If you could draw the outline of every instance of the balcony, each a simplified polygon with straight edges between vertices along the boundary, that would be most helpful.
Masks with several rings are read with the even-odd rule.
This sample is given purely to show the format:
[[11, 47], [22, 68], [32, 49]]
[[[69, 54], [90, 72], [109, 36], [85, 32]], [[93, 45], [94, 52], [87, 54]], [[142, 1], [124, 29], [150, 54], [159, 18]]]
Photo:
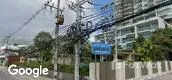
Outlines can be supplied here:
[[135, 38], [133, 37], [127, 37], [122, 39], [122, 43], [128, 43], [133, 42]]
[[134, 27], [129, 27], [131, 28], [122, 29], [121, 32], [121, 36], [124, 35], [133, 34], [134, 32]]
[[139, 32], [138, 35], [144, 37], [145, 38], [149, 38], [152, 34], [152, 30], [148, 30], [144, 32]]
[[160, 4], [167, 1], [171, 1], [169, 0], [155, 0], [156, 4]]

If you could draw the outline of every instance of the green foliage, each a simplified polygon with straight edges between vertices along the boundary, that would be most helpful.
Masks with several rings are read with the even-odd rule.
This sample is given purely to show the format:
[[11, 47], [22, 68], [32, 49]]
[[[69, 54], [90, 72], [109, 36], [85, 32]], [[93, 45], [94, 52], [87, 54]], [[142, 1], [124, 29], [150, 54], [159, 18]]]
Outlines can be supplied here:
[[133, 47], [134, 51], [135, 50], [142, 45], [143, 45], [144, 41], [145, 41], [144, 37], [140, 36], [136, 39], [135, 40]]
[[87, 76], [89, 76], [89, 66], [82, 66], [84, 67], [80, 67], [80, 75]]
[[82, 54], [81, 52], [81, 58], [82, 60], [83, 58], [82, 63], [87, 63], [87, 64], [91, 62], [92, 60], [91, 56], [92, 57], [91, 47], [91, 43], [90, 42], [86, 42], [86, 43], [82, 45], [81, 50]]
[[[23, 67], [28, 68], [33, 68], [31, 69], [35, 68], [39, 68], [41, 64], [40, 62], [35, 61], [31, 61], [31, 62], [17, 63], [15, 64], [19, 67], [21, 67], [25, 68]], [[61, 72], [70, 73], [74, 73], [74, 65], [59, 64], [58, 67]], [[87, 75], [88, 77], [89, 73], [89, 66], [83, 66], [81, 67], [80, 68], [80, 75]], [[48, 68], [49, 70], [53, 70], [53, 65], [51, 61], [47, 61], [43, 63], [42, 67], [44, 68]]]
[[19, 67], [21, 67], [34, 68], [38, 68], [41, 64], [35, 61], [34, 61], [27, 63], [28, 62], [21, 63], [17, 63], [15, 64]]
[[[39, 68], [41, 64], [40, 62], [35, 61], [31, 61], [31, 62], [17, 63], [15, 64], [19, 67], [22, 67], [33, 68], [31, 69], [35, 68]], [[53, 63], [52, 65], [51, 61], [47, 61], [43, 63], [42, 67], [44, 68], [48, 68], [49, 70], [53, 70]]]
[[54, 68], [54, 64], [53, 66], [52, 61], [47, 61], [43, 63], [43, 67], [50, 69], [48, 70], [53, 70]]
[[38, 34], [34, 39], [34, 44], [37, 49], [37, 51], [38, 49], [41, 56], [42, 56], [44, 61], [47, 61], [53, 58], [52, 57], [51, 51], [53, 47], [53, 43], [52, 45], [53, 40], [51, 35], [47, 32], [42, 32], [38, 33]]
[[[62, 64], [64, 65], [59, 65], [60, 69], [61, 72], [70, 73], [74, 73], [74, 65], [68, 65]], [[84, 66], [80, 67], [80, 75], [88, 76], [89, 74], [89, 66]]]
[[74, 61], [73, 54], [74, 56], [74, 42], [73, 44], [72, 40], [70, 40], [65, 34], [64, 36], [60, 36], [52, 41], [55, 43], [55, 41], [59, 41], [57, 42], [58, 46], [58, 57], [64, 58], [69, 57], [72, 59], [73, 59], [72, 62]]
[[154, 32], [151, 38], [149, 39], [145, 39], [142, 37], [138, 37], [135, 41], [133, 49], [136, 51], [134, 52], [141, 53], [142, 55], [140, 59], [142, 61], [157, 61], [167, 59], [167, 57], [170, 51], [171, 53], [172, 51], [172, 30], [167, 28], [165, 29], [160, 29]]
[[[112, 48], [112, 54], [115, 54], [115, 45], [113, 45]], [[118, 49], [124, 49], [119, 45], [118, 45]]]
[[28, 50], [26, 47], [22, 47], [22, 49], [21, 47], [19, 51], [20, 55], [25, 55], [30, 52]]
[[160, 48], [158, 47], [160, 46], [158, 46], [154, 44], [153, 44], [152, 40], [148, 39], [147, 39], [143, 41], [142, 45], [138, 45], [137, 43], [137, 48], [134, 50], [138, 53], [142, 53], [141, 56], [141, 61], [150, 61], [163, 60], [164, 58], [163, 54]]
[[151, 39], [152, 40], [154, 44], [158, 45], [162, 45], [160, 46], [159, 46], [162, 50], [163, 51], [167, 53], [170, 52], [172, 52], [172, 48], [171, 50], [172, 46], [172, 29], [165, 28], [167, 29], [160, 29], [154, 32], [154, 33]]
[[38, 49], [35, 45], [31, 45], [27, 47], [27, 51], [25, 51], [29, 53], [27, 54], [31, 54], [38, 51]]
[[52, 48], [52, 44], [50, 43], [52, 43], [52, 39], [51, 35], [47, 32], [42, 32], [38, 33], [38, 34], [34, 39], [34, 43], [37, 48], [42, 49], [46, 49], [50, 47]]
[[64, 65], [59, 65], [60, 69], [61, 72], [72, 73], [74, 73], [74, 65], [68, 65], [62, 64]]

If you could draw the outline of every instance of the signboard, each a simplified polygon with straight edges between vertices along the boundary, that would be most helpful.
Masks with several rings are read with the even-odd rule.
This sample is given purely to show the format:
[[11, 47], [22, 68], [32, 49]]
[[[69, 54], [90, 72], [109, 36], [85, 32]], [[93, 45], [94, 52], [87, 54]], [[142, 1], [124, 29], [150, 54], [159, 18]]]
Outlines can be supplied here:
[[92, 53], [96, 55], [110, 55], [112, 50], [111, 45], [110, 44], [106, 44], [101, 42], [93, 42], [91, 48], [92, 46]]

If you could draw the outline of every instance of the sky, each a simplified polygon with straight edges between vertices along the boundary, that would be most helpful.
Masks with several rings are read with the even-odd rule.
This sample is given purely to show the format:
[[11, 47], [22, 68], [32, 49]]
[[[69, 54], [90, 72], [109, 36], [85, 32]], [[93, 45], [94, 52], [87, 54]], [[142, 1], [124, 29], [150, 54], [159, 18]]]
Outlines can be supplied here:
[[[34, 12], [38, 10], [47, 0], [1, 0], [0, 7], [0, 39], [2, 39], [6, 36], [13, 32], [19, 27], [28, 19], [34, 14]], [[50, 32], [52, 33], [55, 27], [55, 20], [54, 16], [55, 12], [51, 13], [51, 12], [48, 7], [47, 9], [42, 12], [30, 23], [26, 26], [14, 36], [11, 38], [14, 39], [28, 41], [32, 41], [32, 40], [36, 35], [38, 33], [41, 31], [45, 31]], [[75, 21], [75, 13], [67, 8], [67, 6], [65, 2], [65, 0], [61, 0], [61, 8], [65, 8], [64, 14], [65, 20], [64, 26], [72, 23]], [[110, 2], [112, 0], [92, 0], [97, 4], [101, 4], [103, 5]], [[87, 13], [91, 13], [95, 11], [96, 10], [88, 10]], [[89, 5], [88, 5], [86, 4], [87, 7], [94, 7]], [[55, 2], [56, 2], [56, 0], [52, 0]], [[96, 9], [98, 8], [97, 6]], [[61, 27], [63, 27], [62, 25]]]
[[114, 0], [92, 0], [93, 2], [97, 4], [104, 5], [109, 3], [113, 1]]

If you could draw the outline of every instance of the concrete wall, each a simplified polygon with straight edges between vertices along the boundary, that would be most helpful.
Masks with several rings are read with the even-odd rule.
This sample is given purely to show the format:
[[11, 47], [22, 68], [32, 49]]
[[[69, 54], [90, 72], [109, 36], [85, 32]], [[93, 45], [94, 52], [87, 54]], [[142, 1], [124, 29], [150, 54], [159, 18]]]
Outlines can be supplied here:
[[172, 72], [172, 61], [160, 61], [156, 62], [136, 62], [132, 63], [122, 62], [115, 63], [113, 62], [109, 63], [111, 62], [101, 63], [96, 63], [96, 66], [95, 63], [90, 63], [90, 72], [89, 74], [90, 80], [138, 80], [152, 77], [161, 76], [166, 74], [170, 72]]

